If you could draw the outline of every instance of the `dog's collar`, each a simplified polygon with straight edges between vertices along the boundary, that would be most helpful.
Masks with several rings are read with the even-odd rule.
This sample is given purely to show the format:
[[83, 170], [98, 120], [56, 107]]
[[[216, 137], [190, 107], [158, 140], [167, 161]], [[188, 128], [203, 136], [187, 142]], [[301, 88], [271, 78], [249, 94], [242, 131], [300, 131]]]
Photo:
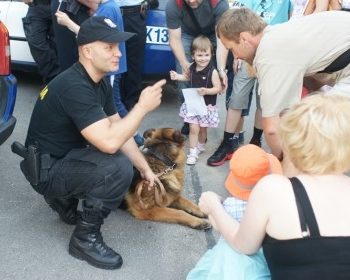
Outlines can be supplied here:
[[170, 158], [165, 155], [160, 154], [155, 151], [152, 146], [151, 147], [147, 147], [145, 153], [163, 162], [169, 168], [167, 168], [165, 173], [172, 170], [176, 168], [177, 164], [170, 159]]

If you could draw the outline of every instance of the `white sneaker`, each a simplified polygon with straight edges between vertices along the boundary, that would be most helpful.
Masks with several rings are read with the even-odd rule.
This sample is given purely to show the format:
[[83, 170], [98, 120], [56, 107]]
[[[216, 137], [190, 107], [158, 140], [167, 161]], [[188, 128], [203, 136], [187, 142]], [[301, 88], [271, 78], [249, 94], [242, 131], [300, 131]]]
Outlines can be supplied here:
[[191, 165], [197, 164], [196, 163], [198, 158], [199, 150], [196, 148], [190, 148], [190, 152], [187, 156], [187, 159], [186, 164]]
[[198, 154], [200, 154], [205, 151], [205, 143], [201, 143], [199, 141], [196, 147], [198, 151]]

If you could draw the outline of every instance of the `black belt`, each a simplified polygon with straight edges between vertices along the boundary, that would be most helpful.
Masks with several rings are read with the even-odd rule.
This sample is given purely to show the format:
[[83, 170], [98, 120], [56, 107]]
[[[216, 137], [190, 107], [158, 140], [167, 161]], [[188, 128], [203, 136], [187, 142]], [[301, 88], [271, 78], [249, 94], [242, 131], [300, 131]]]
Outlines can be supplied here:
[[134, 6], [126, 6], [120, 7], [121, 11], [121, 12], [123, 15], [132, 14], [140, 14], [141, 10], [141, 5], [138, 5]]
[[50, 0], [34, 0], [35, 5], [50, 5]]

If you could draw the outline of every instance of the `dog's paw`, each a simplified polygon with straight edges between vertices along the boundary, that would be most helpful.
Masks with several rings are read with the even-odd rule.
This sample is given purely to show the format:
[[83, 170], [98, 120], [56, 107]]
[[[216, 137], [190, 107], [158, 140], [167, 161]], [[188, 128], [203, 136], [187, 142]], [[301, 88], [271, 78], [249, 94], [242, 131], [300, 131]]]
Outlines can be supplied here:
[[196, 229], [201, 230], [207, 230], [212, 228], [212, 226], [208, 220], [202, 219], [200, 224], [196, 227]]

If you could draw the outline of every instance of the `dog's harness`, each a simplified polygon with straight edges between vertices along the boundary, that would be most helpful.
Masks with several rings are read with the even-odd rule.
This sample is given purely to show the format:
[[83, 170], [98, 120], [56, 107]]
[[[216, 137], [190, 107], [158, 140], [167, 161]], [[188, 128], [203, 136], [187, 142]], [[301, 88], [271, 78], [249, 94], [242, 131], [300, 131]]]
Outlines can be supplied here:
[[[148, 149], [144, 151], [147, 155], [151, 156], [163, 162], [166, 166], [166, 168], [161, 172], [155, 175], [159, 178], [175, 169], [177, 165], [177, 164], [173, 162], [170, 158], [165, 155], [157, 153], [156, 149], [154, 148], [156, 145], [152, 146], [146, 148]], [[155, 182], [154, 192], [155, 198], [155, 203], [159, 206], [160, 206], [167, 200], [166, 193], [165, 189], [163, 185], [160, 185]], [[143, 209], [147, 209], [142, 197], [142, 191], [144, 187], [148, 187], [148, 183], [146, 180], [142, 180], [142, 181], [138, 183], [135, 189], [135, 194], [139, 201], [141, 206]]]

